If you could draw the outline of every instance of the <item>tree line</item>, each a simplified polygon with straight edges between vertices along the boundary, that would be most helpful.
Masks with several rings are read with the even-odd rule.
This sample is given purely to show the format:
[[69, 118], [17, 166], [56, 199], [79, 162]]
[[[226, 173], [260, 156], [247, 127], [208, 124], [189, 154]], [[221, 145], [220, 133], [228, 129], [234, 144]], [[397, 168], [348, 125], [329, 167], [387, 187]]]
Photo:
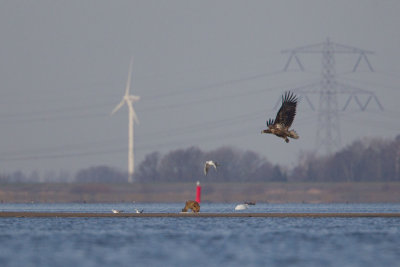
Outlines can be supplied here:
[[324, 157], [318, 157], [312, 154], [306, 155], [293, 170], [291, 176], [299, 181], [337, 182], [362, 182], [379, 181], [383, 182], [390, 181], [400, 181], [400, 134], [394, 140], [372, 139], [357, 140], [350, 145], [330, 156]]
[[[400, 181], [400, 135], [392, 140], [385, 140], [376, 138], [358, 140], [330, 156], [319, 156], [314, 153], [303, 153], [295, 167], [291, 169], [270, 163], [267, 159], [252, 151], [245, 151], [231, 147], [222, 147], [206, 152], [196, 147], [175, 150], [163, 155], [158, 152], [149, 153], [137, 167], [134, 177], [135, 181], [148, 183], [161, 182], [194, 182], [198, 180], [205, 182], [341, 182]], [[101, 165], [80, 170], [73, 177], [66, 172], [54, 173], [47, 173], [43, 178], [35, 172], [25, 176], [21, 171], [9, 174], [0, 174], [0, 182], [72, 182], [87, 183], [91, 182], [108, 183], [127, 183], [127, 173], [111, 167]], [[220, 165], [217, 170], [211, 169], [206, 177], [203, 172], [204, 162], [210, 159], [217, 161]]]
[[[156, 152], [147, 155], [143, 162], [138, 167], [135, 176], [136, 180], [142, 182], [174, 182], [178, 181], [185, 182], [194, 182], [198, 180], [209, 182], [248, 182], [277, 181], [284, 182], [287, 178], [285, 174], [278, 165], [273, 165], [263, 157], [252, 151], [244, 151], [230, 147], [222, 147], [209, 152], [204, 152], [196, 147], [192, 147], [185, 149], [180, 149], [170, 152], [163, 156]], [[214, 159], [219, 165], [217, 169], [212, 168], [206, 177], [203, 172], [205, 160]]]

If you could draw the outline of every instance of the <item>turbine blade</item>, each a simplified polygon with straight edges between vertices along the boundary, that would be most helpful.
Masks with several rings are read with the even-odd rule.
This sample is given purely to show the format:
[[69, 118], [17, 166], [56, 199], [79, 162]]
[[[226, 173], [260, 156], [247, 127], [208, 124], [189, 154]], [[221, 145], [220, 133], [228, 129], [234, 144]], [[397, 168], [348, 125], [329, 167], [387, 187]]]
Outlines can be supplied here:
[[135, 111], [132, 106], [132, 112], [134, 120], [137, 124], [139, 124], [139, 120]]
[[128, 96], [129, 94], [131, 83], [132, 70], [133, 62], [133, 57], [130, 62], [128, 77], [126, 86], [125, 95]]
[[111, 115], [112, 115], [121, 108], [124, 104], [124, 98], [113, 110], [111, 113]]

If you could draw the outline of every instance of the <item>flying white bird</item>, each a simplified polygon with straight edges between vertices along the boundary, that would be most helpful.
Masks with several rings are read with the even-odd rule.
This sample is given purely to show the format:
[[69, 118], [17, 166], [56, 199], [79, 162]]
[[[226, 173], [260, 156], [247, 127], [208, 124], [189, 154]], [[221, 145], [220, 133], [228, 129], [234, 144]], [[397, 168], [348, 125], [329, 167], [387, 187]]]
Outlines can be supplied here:
[[206, 161], [204, 167], [204, 174], [207, 175], [209, 169], [212, 165], [216, 170], [218, 168], [216, 167], [220, 165], [216, 162], [209, 160], [211, 161]]
[[240, 204], [236, 206], [235, 209], [237, 211], [244, 210], [248, 208], [248, 204]]

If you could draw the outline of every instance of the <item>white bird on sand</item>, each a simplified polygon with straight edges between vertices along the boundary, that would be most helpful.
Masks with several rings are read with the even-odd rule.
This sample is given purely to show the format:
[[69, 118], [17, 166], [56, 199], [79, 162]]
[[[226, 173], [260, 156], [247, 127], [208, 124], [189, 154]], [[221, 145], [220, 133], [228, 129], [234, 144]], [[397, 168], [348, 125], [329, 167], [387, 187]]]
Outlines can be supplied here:
[[238, 204], [235, 208], [236, 211], [243, 210], [244, 210], [248, 208], [248, 204]]
[[137, 210], [139, 209], [135, 208], [135, 212], [138, 213], [143, 213], [144, 210], [143, 209], [141, 210]]
[[204, 167], [204, 174], [207, 175], [209, 169], [212, 165], [216, 170], [218, 168], [216, 167], [220, 165], [216, 162], [209, 160], [211, 161], [206, 161]]
[[112, 212], [115, 213], [120, 213], [124, 211], [113, 209], [112, 208]]

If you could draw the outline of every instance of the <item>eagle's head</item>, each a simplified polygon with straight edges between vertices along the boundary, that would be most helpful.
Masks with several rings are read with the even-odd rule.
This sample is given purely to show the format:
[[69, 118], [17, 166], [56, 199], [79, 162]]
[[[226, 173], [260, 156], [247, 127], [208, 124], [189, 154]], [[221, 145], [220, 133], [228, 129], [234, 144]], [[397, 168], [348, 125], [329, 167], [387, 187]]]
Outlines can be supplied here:
[[261, 134], [266, 133], [271, 133], [271, 130], [269, 129], [264, 129], [266, 130], [263, 130], [262, 129]]

